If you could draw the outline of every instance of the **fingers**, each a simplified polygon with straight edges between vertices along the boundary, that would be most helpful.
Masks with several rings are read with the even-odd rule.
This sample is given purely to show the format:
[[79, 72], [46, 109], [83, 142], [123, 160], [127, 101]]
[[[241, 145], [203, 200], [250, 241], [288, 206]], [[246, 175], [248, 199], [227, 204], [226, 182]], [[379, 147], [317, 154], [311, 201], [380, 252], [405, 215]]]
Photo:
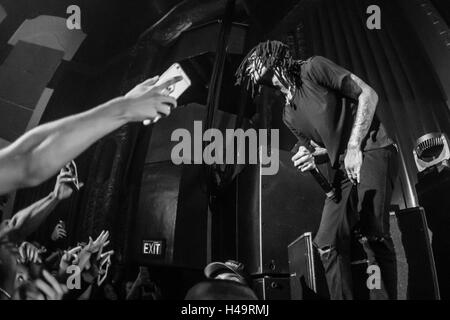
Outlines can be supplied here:
[[306, 147], [302, 146], [300, 146], [297, 153], [290, 159], [294, 162], [295, 167], [303, 172], [311, 170], [315, 168], [314, 156], [312, 154]]
[[157, 114], [156, 116], [149, 116], [149, 119], [145, 119], [142, 123], [146, 126], [155, 123], [161, 119], [161, 118], [169, 116], [171, 112], [171, 110], [177, 107], [177, 101], [173, 97], [167, 96], [161, 96], [156, 98], [154, 97], [151, 99], [157, 99], [155, 106], [155, 107]]
[[345, 166], [345, 169], [348, 179], [354, 184], [360, 183], [360, 176], [361, 166], [359, 165], [353, 165], [350, 163]]
[[176, 108], [177, 106], [177, 100], [175, 98], [168, 96], [161, 96], [159, 99], [159, 101], [161, 105], [165, 105], [170, 107], [169, 112], [170, 114], [170, 110]]
[[77, 254], [81, 251], [82, 247], [83, 246], [78, 246], [68, 251], [68, 253], [72, 255], [73, 254]]
[[35, 284], [38, 289], [43, 292], [47, 299], [48, 300], [56, 300], [56, 296], [55, 293], [48, 284], [46, 284], [43, 280], [39, 279], [37, 279], [36, 281], [35, 279]]
[[358, 174], [351, 170], [346, 170], [347, 176], [351, 183], [355, 185], [355, 184], [359, 183], [360, 179], [360, 175], [358, 171]]
[[311, 152], [306, 148], [302, 146], [301, 146], [298, 151], [292, 158], [291, 160], [294, 162], [302, 157], [306, 155], [311, 154]]
[[57, 178], [57, 183], [62, 183], [62, 180], [65, 179], [75, 179], [74, 175], [70, 172], [63, 172], [65, 173], [61, 173]]
[[102, 239], [102, 243], [105, 243], [109, 237], [109, 231], [106, 231], [103, 236]]
[[101, 254], [100, 258], [102, 259], [106, 257], [110, 256], [114, 254], [114, 250], [109, 250], [111, 251], [106, 252], [102, 254]]
[[155, 87], [154, 90], [158, 91], [156, 92], [161, 92], [165, 89], [166, 89], [170, 86], [182, 80], [183, 79], [181, 76], [177, 76], [175, 77], [170, 79]]
[[61, 168], [60, 175], [59, 173], [58, 178], [71, 177], [73, 176], [73, 174], [71, 170], [67, 168], [63, 168], [62, 170]]
[[100, 242], [103, 236], [105, 231], [102, 231], [95, 241], [93, 242], [95, 243]]
[[19, 248], [19, 253], [21, 257], [22, 260], [25, 260], [26, 259], [26, 255], [24, 246], [22, 244]]
[[64, 250], [64, 253], [61, 259], [62, 260], [68, 260], [70, 257], [70, 253], [69, 255], [68, 251]]
[[65, 178], [61, 178], [59, 181], [60, 184], [68, 184], [72, 182], [76, 181], [76, 178], [72, 177], [68, 178], [70, 177], [63, 177]]
[[151, 86], [155, 84], [156, 84], [159, 79], [159, 76], [155, 76], [155, 77], [150, 78], [141, 83], [140, 86]]
[[158, 113], [159, 117], [165, 117], [169, 115], [171, 111], [171, 107], [167, 105], [161, 104], [163, 105], [158, 105], [156, 106], [156, 110]]
[[97, 259], [101, 259], [100, 258], [102, 254], [103, 248], [104, 248], [109, 245], [110, 241], [111, 240], [107, 240], [103, 243], [102, 243], [98, 252]]
[[35, 248], [31, 250], [30, 255], [30, 259], [33, 263], [37, 263], [39, 259], [39, 254], [37, 250], [37, 248]]
[[320, 147], [315, 141], [311, 140], [310, 139], [310, 144], [315, 148], [319, 148]]
[[298, 159], [299, 160], [294, 161], [294, 166], [298, 168], [299, 168], [307, 164], [310, 164], [314, 162], [314, 157], [310, 154], [306, 155], [305, 155]]
[[60, 300], [67, 290], [63, 287], [65, 286], [60, 285], [58, 282], [48, 271], [44, 270], [43, 269], [43, 274], [42, 272], [43, 277], [51, 286], [51, 288], [50, 288], [53, 292], [53, 296], [54, 300]]
[[69, 169], [68, 165], [64, 166], [60, 171], [59, 176], [66, 174], [70, 174], [71, 172], [70, 167]]
[[104, 243], [108, 238], [109, 236], [109, 232], [103, 230], [98, 237], [95, 242], [95, 243], [99, 245]]

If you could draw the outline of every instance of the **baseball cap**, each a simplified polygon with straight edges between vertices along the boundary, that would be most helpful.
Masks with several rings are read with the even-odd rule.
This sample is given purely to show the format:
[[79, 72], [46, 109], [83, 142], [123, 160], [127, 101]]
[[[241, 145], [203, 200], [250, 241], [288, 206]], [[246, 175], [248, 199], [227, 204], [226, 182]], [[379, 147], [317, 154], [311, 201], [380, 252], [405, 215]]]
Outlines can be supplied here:
[[233, 273], [238, 276], [241, 280], [247, 284], [250, 284], [250, 277], [244, 269], [244, 265], [240, 262], [233, 260], [228, 260], [225, 262], [213, 262], [207, 265], [204, 270], [204, 273], [207, 278], [212, 279], [216, 278], [219, 275], [223, 273]]

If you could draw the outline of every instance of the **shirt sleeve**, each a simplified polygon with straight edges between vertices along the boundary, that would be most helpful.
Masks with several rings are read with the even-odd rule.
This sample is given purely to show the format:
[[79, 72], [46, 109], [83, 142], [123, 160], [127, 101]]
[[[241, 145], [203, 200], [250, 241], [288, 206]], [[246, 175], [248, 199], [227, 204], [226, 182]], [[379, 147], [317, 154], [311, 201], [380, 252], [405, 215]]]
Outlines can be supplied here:
[[340, 66], [328, 59], [324, 57], [320, 56], [315, 56], [309, 60], [309, 74], [312, 80], [317, 83], [335, 90], [341, 90], [342, 86], [342, 82], [346, 76], [351, 75], [351, 72]]

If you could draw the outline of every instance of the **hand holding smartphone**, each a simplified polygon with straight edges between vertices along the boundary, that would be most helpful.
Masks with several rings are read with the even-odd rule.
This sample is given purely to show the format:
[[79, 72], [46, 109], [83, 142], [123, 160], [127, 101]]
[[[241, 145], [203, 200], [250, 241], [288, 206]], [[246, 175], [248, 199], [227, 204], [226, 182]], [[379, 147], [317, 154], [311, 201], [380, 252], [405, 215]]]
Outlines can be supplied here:
[[[177, 99], [191, 86], [191, 82], [189, 78], [182, 68], [180, 64], [175, 63], [165, 71], [160, 77], [154, 86], [158, 86], [171, 79], [178, 76], [183, 79], [174, 84], [169, 86], [167, 89], [163, 90], [162, 94], [165, 94]], [[143, 125], [148, 125], [157, 121], [161, 118], [158, 115], [153, 121], [149, 119], [143, 121]]]

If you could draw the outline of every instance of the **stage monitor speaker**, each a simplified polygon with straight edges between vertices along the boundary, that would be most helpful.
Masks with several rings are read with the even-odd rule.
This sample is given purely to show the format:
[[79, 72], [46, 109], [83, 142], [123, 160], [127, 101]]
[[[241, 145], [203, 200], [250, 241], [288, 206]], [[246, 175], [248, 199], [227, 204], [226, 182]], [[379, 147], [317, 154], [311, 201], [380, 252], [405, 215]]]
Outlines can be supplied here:
[[441, 297], [444, 301], [450, 299], [450, 238], [449, 234], [450, 228], [450, 199], [449, 195], [450, 185], [450, 168], [446, 167], [442, 167], [440, 172], [437, 168], [419, 178], [419, 182], [416, 186], [416, 190], [419, 198], [419, 203], [425, 210], [427, 220], [429, 227], [432, 232], [432, 245]]
[[253, 280], [253, 289], [257, 296], [261, 300], [290, 300], [290, 282], [289, 277], [279, 277], [265, 276]]
[[440, 299], [439, 288], [433, 253], [431, 246], [426, 216], [423, 208], [418, 207], [397, 211], [396, 213], [398, 228], [401, 235], [401, 245], [404, 250], [408, 267], [407, 288], [406, 298], [409, 300], [435, 300]]
[[324, 272], [317, 250], [313, 246], [313, 240], [311, 232], [307, 232], [288, 245], [288, 250], [289, 259], [291, 300], [329, 300], [329, 294]]
[[[307, 232], [291, 243], [288, 247], [290, 275], [291, 300], [326, 300], [330, 299], [329, 291], [323, 266], [317, 249], [313, 245], [313, 240], [311, 232]], [[355, 300], [386, 299], [386, 293], [382, 290], [375, 290], [371, 292], [367, 287], [367, 282], [368, 276], [367, 271], [369, 266], [366, 254], [361, 244], [354, 236], [351, 240], [351, 268], [352, 278], [353, 296]]]
[[[432, 252], [430, 247], [426, 221], [423, 209], [418, 208], [399, 210], [390, 216], [391, 235], [393, 240], [396, 252], [397, 276], [397, 300], [431, 300], [439, 298], [439, 289], [437, 284]], [[296, 300], [307, 300], [328, 299], [329, 295], [323, 268], [316, 249], [312, 245], [311, 233], [306, 233], [288, 246], [290, 271], [291, 275], [291, 299]], [[367, 276], [367, 257], [358, 241], [352, 239], [352, 274], [354, 298], [359, 300], [378, 299], [385, 299], [384, 293], [376, 292], [371, 296], [366, 286]]]
[[283, 275], [289, 278], [289, 270], [287, 246], [301, 234], [310, 231], [314, 234], [318, 229], [325, 197], [323, 192], [311, 175], [299, 173], [293, 165], [291, 160], [292, 156], [289, 152], [280, 150], [279, 157], [279, 171], [274, 175], [262, 175], [260, 165], [248, 165], [238, 177], [238, 248], [237, 259], [245, 264], [249, 272], [255, 275]]

